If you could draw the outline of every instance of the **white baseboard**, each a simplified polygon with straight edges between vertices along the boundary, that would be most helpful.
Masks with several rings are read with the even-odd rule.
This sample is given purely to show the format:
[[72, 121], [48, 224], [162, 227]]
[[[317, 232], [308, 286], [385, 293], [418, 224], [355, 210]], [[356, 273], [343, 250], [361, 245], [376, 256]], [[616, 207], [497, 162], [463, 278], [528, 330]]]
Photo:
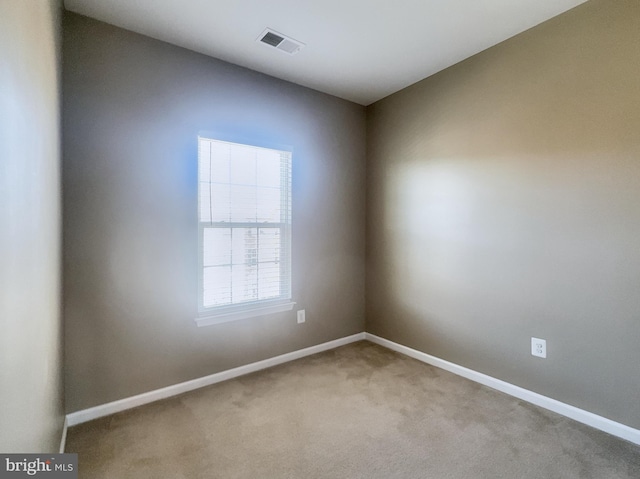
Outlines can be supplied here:
[[577, 421], [631, 442], [640, 445], [640, 430], [636, 429], [556, 400], [506, 382], [467, 368], [441, 359], [377, 336], [369, 333], [365, 333], [365, 339], [379, 345], [463, 377], [492, 388]]
[[60, 444], [59, 449], [59, 453], [64, 453], [66, 442], [68, 427], [68, 421], [67, 417], [65, 417], [63, 425], [63, 427]]
[[303, 349], [192, 380], [87, 409], [68, 414], [65, 419], [60, 447], [60, 452], [64, 451], [66, 440], [67, 428], [99, 418], [220, 382], [264, 369], [361, 340], [366, 340], [497, 390], [621, 438], [636, 444], [640, 445], [640, 430], [625, 425], [520, 387], [391, 341], [372, 334], [363, 332]]
[[342, 346], [347, 344], [365, 339], [365, 333], [363, 332], [303, 349], [217, 373], [211, 375], [155, 390], [76, 412], [71, 413], [66, 416], [65, 427], [65, 440], [67, 424], [70, 427], [102, 417], [177, 395], [233, 378], [271, 367], [307, 356]]

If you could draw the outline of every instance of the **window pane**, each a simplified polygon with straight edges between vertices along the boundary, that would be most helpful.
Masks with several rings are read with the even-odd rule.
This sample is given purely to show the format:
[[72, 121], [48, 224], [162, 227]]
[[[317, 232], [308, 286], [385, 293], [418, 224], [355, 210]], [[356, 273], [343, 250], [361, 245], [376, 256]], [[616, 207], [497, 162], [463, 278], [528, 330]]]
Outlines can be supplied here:
[[227, 265], [231, 264], [231, 228], [204, 228], [203, 247], [203, 266], [212, 266]]
[[234, 265], [232, 268], [232, 288], [233, 302], [236, 303], [256, 300], [258, 296], [257, 291], [257, 264], [243, 264], [241, 265]]
[[257, 263], [257, 251], [258, 245], [256, 228], [233, 228], [232, 233], [232, 265], [239, 265], [243, 264], [254, 265]]
[[276, 262], [280, 261], [281, 246], [280, 237], [280, 230], [277, 228], [261, 228], [259, 231], [259, 243], [258, 260], [260, 263], [267, 262]]
[[229, 190], [230, 194], [229, 198], [230, 204], [230, 218], [232, 222], [256, 222], [257, 198], [255, 186], [243, 186], [231, 185]]
[[281, 153], [273, 150], [261, 149], [257, 161], [257, 185], [262, 186], [278, 188], [279, 189], [281, 185]]
[[230, 304], [232, 300], [231, 293], [231, 266], [217, 266], [215, 267], [205, 267], [203, 278], [203, 307], [209, 307]]
[[198, 172], [200, 181], [209, 181], [210, 175], [210, 165], [212, 142], [200, 139], [199, 144], [199, 161]]
[[280, 190], [273, 188], [258, 187], [256, 191], [257, 197], [257, 222], [281, 222], [281, 194]]
[[230, 152], [230, 184], [252, 185], [256, 185], [256, 155], [255, 148], [237, 145], [233, 145]]
[[211, 207], [210, 198], [209, 183], [199, 182], [199, 196], [200, 222], [209, 222], [212, 220], [211, 216], [211, 212], [210, 205]]
[[228, 185], [220, 185], [201, 182], [199, 192], [200, 222], [217, 222], [224, 221], [228, 222], [230, 219], [230, 194]]
[[281, 292], [280, 276], [281, 274], [281, 263], [270, 262], [272, 263], [260, 263], [258, 269], [258, 286], [259, 284], [258, 295], [258, 299], [265, 299], [274, 298], [280, 296]]
[[226, 221], [226, 222], [230, 221], [231, 211], [230, 205], [231, 198], [231, 194], [229, 185], [211, 184], [211, 195], [210, 199], [211, 203], [211, 221], [215, 222]]
[[[211, 156], [210, 160], [211, 166], [211, 172], [210, 181], [216, 183], [229, 183], [230, 167], [230, 151], [231, 145], [225, 143], [215, 142], [211, 143]], [[202, 179], [205, 180], [209, 180], [208, 175]]]

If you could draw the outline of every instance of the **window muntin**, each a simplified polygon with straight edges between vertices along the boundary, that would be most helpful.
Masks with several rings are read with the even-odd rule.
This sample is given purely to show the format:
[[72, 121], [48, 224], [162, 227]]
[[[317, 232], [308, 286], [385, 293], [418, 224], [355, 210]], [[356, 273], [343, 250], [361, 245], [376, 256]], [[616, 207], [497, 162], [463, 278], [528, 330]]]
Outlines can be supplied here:
[[240, 310], [286, 301], [291, 298], [291, 150], [274, 149], [199, 137], [199, 203], [198, 214], [200, 250], [199, 259], [199, 307], [200, 315], [227, 314], [231, 311]]

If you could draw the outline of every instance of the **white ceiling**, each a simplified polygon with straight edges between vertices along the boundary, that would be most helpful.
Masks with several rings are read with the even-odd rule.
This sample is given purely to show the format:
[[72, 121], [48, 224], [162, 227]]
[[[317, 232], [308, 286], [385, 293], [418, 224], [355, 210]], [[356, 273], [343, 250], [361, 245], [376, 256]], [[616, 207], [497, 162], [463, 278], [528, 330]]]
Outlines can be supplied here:
[[[586, 0], [64, 0], [67, 9], [105, 22], [358, 103], [367, 105], [580, 4]], [[298, 54], [291, 56], [255, 41], [267, 27], [307, 44]]]

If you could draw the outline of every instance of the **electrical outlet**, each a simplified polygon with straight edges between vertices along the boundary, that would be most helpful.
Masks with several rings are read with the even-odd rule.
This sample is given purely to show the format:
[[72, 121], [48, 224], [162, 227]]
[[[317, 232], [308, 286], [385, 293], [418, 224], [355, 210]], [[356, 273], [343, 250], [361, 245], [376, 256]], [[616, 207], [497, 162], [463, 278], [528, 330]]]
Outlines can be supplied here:
[[297, 313], [297, 322], [298, 324], [306, 322], [305, 321], [305, 310], [298, 310]]
[[547, 357], [546, 340], [532, 337], [531, 340], [531, 354], [538, 357], [545, 358]]

